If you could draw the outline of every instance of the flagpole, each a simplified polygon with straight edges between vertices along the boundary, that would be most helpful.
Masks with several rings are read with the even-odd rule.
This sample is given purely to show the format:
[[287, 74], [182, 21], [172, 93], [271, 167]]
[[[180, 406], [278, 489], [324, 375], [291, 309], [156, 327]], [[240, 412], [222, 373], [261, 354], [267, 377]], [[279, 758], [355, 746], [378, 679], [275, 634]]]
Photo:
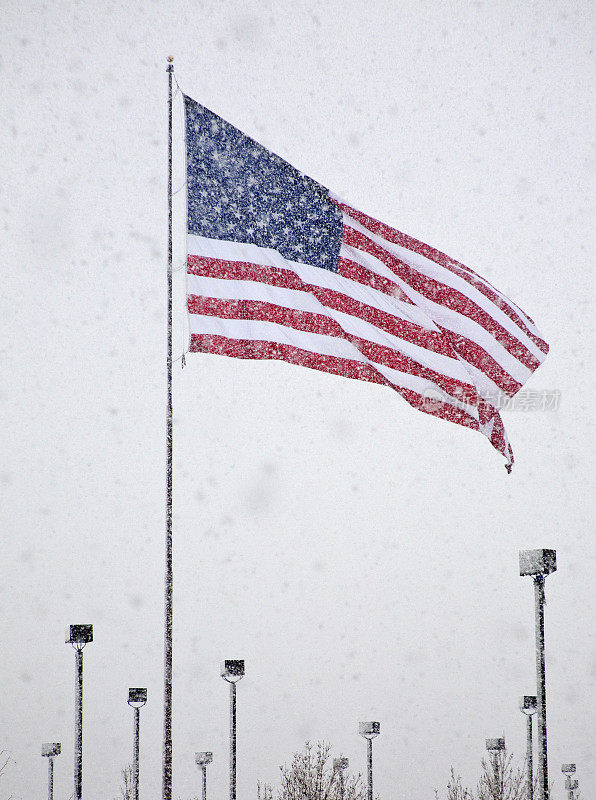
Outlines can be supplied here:
[[173, 593], [172, 540], [172, 459], [173, 437], [172, 374], [172, 91], [173, 55], [167, 58], [168, 86], [168, 258], [167, 281], [168, 290], [167, 309], [167, 402], [166, 435], [167, 454], [166, 467], [166, 532], [164, 606], [164, 730], [162, 776], [162, 800], [172, 800], [172, 649]]

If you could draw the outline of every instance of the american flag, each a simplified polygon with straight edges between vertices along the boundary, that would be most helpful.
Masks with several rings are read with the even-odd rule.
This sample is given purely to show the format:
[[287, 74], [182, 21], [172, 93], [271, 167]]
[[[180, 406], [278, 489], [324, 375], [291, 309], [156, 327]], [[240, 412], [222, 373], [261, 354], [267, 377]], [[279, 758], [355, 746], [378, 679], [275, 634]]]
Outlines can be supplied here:
[[548, 347], [530, 318], [477, 273], [435, 249], [355, 209], [205, 107], [185, 95], [188, 211], [187, 273], [190, 351], [250, 359], [274, 359], [391, 387], [416, 409], [483, 433], [512, 466], [513, 455], [498, 408], [516, 394], [547, 355]]

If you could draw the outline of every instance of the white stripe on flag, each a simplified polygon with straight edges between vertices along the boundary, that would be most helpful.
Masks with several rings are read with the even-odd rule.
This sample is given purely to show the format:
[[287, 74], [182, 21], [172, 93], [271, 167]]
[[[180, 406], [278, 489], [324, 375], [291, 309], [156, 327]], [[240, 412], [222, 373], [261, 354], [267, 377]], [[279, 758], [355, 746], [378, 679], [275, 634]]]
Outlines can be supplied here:
[[[470, 376], [457, 357], [449, 357], [401, 339], [356, 316], [327, 307], [311, 294], [305, 291], [277, 287], [261, 282], [250, 281], [228, 280], [188, 274], [188, 291], [190, 295], [232, 300], [249, 300], [270, 303], [280, 307], [313, 314], [325, 315], [339, 324], [345, 333], [390, 348], [411, 358], [419, 364], [463, 383], [470, 383]], [[317, 272], [321, 272], [320, 268], [310, 268]]]
[[[332, 271], [298, 262], [287, 260], [277, 251], [255, 245], [222, 240], [216, 240], [188, 234], [188, 254], [229, 261], [238, 261], [257, 265], [270, 266], [294, 272], [303, 282], [338, 292], [398, 318], [420, 326], [428, 330], [439, 332], [439, 329], [422, 310], [418, 309], [412, 304], [404, 302], [393, 296], [369, 287], [359, 284]], [[395, 275], [386, 267], [388, 277], [395, 281]]]

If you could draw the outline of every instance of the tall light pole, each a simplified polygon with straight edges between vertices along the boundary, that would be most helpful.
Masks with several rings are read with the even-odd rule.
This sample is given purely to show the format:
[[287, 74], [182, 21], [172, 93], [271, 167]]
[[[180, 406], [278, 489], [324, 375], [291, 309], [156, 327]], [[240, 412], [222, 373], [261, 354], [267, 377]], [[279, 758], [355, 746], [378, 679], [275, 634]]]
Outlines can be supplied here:
[[134, 710], [133, 758], [133, 800], [139, 800], [139, 751], [140, 729], [140, 708], [145, 705], [147, 698], [147, 688], [129, 688], [128, 703]]
[[349, 766], [349, 761], [347, 757], [343, 757], [333, 759], [333, 775], [338, 774], [340, 783], [340, 800], [344, 800], [345, 796], [345, 779], [344, 772]]
[[245, 664], [244, 660], [225, 660], [222, 665], [221, 672], [221, 677], [229, 683], [230, 687], [230, 800], [236, 800], [236, 783], [237, 779], [236, 760], [236, 683], [245, 675]]
[[93, 625], [70, 625], [66, 632], [66, 643], [70, 643], [75, 651], [75, 685], [76, 699], [75, 722], [74, 761], [74, 800], [81, 800], [83, 795], [82, 790], [83, 770], [82, 747], [83, 703], [83, 649], [86, 644], [93, 641]]
[[213, 752], [197, 752], [195, 755], [195, 761], [202, 771], [202, 800], [207, 800], [207, 779], [206, 775], [207, 769], [207, 765], [213, 761]]
[[500, 797], [503, 793], [503, 769], [499, 770], [498, 752], [504, 752], [506, 747], [505, 742], [505, 738], [500, 738], [486, 739], [485, 742], [486, 750], [490, 753], [494, 779], [500, 785], [494, 788], [500, 788]]
[[571, 775], [576, 772], [576, 764], [563, 764], [561, 767], [561, 771], [565, 774], [566, 778], [565, 783], [565, 787], [568, 792], [568, 800], [574, 800], [574, 790], [578, 788], [578, 780], [571, 779]]
[[536, 550], [520, 551], [519, 556], [519, 567], [521, 576], [531, 575], [534, 582], [535, 616], [536, 665], [537, 683], [537, 728], [538, 784], [538, 800], [549, 800], [547, 748], [546, 698], [545, 675], [544, 605], [545, 600], [544, 589], [545, 577], [556, 570], [556, 551], [551, 549], [540, 549]]
[[41, 755], [48, 758], [48, 800], [53, 800], [53, 760], [55, 756], [60, 754], [61, 750], [61, 743], [44, 743], [42, 746]]
[[367, 796], [368, 800], [373, 800], [373, 772], [372, 749], [372, 740], [380, 734], [380, 722], [372, 721], [374, 722], [359, 722], [359, 734], [367, 740]]
[[533, 761], [532, 738], [532, 715], [536, 712], [537, 706], [537, 700], [536, 696], [523, 696], [520, 700], [519, 708], [527, 717], [527, 748], [526, 752], [527, 770], [527, 800], [533, 800]]

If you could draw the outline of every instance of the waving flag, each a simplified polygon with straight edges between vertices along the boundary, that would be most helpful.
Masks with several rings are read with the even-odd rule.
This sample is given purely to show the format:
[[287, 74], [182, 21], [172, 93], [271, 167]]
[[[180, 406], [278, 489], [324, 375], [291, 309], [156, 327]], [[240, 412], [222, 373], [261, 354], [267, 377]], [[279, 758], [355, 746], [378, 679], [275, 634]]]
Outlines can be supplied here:
[[329, 191], [189, 97], [185, 97], [188, 207], [187, 272], [190, 351], [253, 359], [275, 359], [391, 387], [415, 408], [483, 433], [506, 459], [509, 470], [514, 458], [498, 409], [519, 390], [544, 359], [549, 349], [531, 319], [494, 287], [470, 269], [438, 251], [352, 208]]

